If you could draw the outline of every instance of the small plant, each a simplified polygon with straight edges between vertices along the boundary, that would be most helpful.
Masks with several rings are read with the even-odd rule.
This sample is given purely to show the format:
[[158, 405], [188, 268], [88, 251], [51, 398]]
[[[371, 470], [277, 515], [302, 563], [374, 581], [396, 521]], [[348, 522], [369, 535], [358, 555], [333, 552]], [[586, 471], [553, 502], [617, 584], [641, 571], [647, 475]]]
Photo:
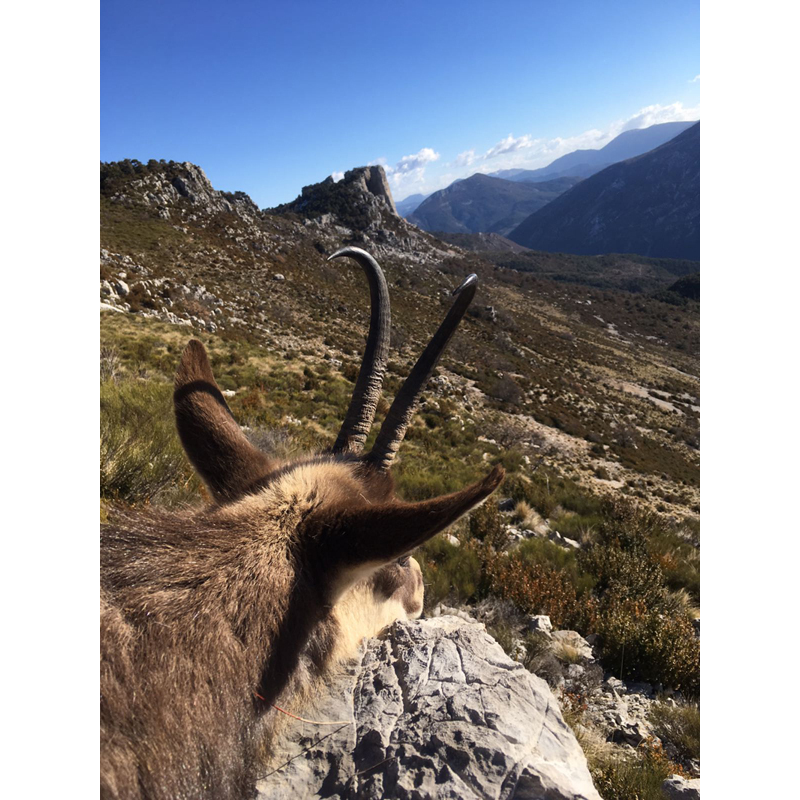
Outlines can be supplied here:
[[663, 800], [661, 786], [664, 780], [672, 774], [685, 774], [680, 766], [670, 761], [660, 745], [649, 740], [631, 756], [601, 758], [590, 764], [590, 770], [595, 786], [605, 800]]
[[507, 536], [498, 507], [496, 500], [490, 499], [472, 512], [469, 518], [469, 532], [472, 537], [498, 551], [502, 550], [507, 543]]
[[425, 606], [428, 611], [442, 601], [449, 600], [457, 604], [465, 602], [477, 596], [482, 583], [483, 565], [476, 548], [469, 542], [459, 546], [453, 544], [441, 535], [432, 539], [420, 548], [416, 555], [422, 570], [425, 587]]
[[512, 520], [518, 524], [525, 524], [534, 512], [530, 505], [524, 500], [520, 500], [516, 505], [512, 514]]
[[100, 465], [101, 469], [100, 490], [101, 498], [117, 500], [132, 504], [158, 502], [165, 505], [173, 505], [199, 496], [200, 483], [184, 454], [176, 433], [172, 408], [172, 385], [150, 381], [107, 381], [101, 384]]
[[700, 760], [700, 712], [699, 705], [692, 704], [673, 707], [665, 703], [655, 703], [651, 709], [649, 719], [657, 736], [663, 741], [672, 745], [681, 759], [688, 760]]
[[579, 664], [583, 659], [579, 649], [565, 642], [556, 642], [553, 648], [554, 654], [560, 661], [566, 664]]

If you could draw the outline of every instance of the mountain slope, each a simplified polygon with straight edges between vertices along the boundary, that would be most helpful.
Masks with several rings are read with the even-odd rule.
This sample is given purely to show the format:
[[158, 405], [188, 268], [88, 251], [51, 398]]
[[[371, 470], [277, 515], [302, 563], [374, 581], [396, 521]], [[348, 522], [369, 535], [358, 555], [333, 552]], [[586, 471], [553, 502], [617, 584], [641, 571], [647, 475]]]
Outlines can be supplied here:
[[413, 213], [416, 209], [429, 195], [425, 194], [413, 194], [395, 203], [397, 212], [401, 216], [405, 217]]
[[457, 233], [493, 232], [505, 235], [532, 213], [548, 203], [577, 182], [576, 178], [565, 178], [550, 182], [534, 184], [517, 183], [481, 174], [476, 174], [464, 180], [457, 181], [446, 188], [434, 193], [421, 203], [414, 213], [408, 216], [408, 220], [424, 230]]
[[509, 170], [493, 174], [497, 177], [505, 178], [517, 182], [539, 182], [552, 180], [559, 177], [571, 176], [585, 178], [594, 174], [614, 163], [641, 155], [671, 140], [695, 124], [694, 120], [686, 122], [672, 122], [653, 125], [647, 128], [627, 131], [620, 134], [602, 148], [579, 150], [567, 154], [555, 160], [548, 166], [534, 170]]
[[648, 256], [699, 260], [700, 124], [696, 124], [674, 139], [646, 154], [611, 166], [585, 180], [532, 215], [507, 235], [509, 239], [531, 249], [587, 255], [605, 253], [635, 253]]

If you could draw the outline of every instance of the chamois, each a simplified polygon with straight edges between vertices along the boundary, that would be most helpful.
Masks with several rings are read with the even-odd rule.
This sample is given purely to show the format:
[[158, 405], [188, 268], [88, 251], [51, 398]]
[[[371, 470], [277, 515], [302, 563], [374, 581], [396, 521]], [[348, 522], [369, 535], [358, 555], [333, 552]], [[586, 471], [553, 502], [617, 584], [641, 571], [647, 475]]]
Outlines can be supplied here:
[[253, 447], [237, 425], [215, 381], [204, 347], [195, 339], [185, 349], [176, 374], [174, 400], [177, 429], [186, 453], [216, 502], [204, 510], [175, 513], [115, 510], [101, 532], [101, 796], [123, 800], [243, 799], [254, 794], [259, 744], [267, 732], [270, 708], [296, 672], [303, 653], [319, 666], [329, 659], [337, 641], [335, 606], [356, 602], [360, 591], [397, 604], [410, 616], [421, 611], [419, 568], [408, 553], [487, 498], [503, 479], [502, 467], [459, 492], [411, 504], [396, 498], [390, 468], [423, 387], [475, 294], [476, 276], [470, 275], [455, 292], [456, 300], [399, 391], [369, 453], [361, 454], [373, 421], [388, 357], [390, 315], [387, 283], [379, 266], [363, 249], [344, 248], [329, 258], [350, 256], [363, 268], [370, 286], [371, 312], [368, 340], [350, 406], [332, 451], [285, 464]]

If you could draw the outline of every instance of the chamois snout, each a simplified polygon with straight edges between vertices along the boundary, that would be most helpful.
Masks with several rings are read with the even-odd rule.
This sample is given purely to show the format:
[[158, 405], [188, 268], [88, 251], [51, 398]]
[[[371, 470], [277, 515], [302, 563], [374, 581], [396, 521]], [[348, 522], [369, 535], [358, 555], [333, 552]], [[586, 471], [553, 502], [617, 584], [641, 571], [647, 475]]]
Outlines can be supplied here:
[[394, 563], [386, 566], [377, 572], [373, 579], [376, 597], [385, 601], [393, 600], [400, 603], [408, 619], [416, 619], [422, 614], [424, 599], [424, 587], [421, 569], [416, 559], [406, 555]]

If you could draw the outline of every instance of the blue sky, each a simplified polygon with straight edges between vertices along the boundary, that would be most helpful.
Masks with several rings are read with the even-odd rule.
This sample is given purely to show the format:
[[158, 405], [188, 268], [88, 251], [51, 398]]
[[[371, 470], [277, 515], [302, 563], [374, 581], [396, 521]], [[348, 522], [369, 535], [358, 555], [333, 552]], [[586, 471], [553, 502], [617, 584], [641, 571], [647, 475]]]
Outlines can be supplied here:
[[578, 147], [600, 147], [623, 130], [671, 120], [700, 118], [699, 1], [588, 2], [393, 0], [362, 2], [309, 0], [211, 3], [204, 0], [101, 0], [101, 160], [162, 158], [197, 163], [218, 189], [246, 191], [261, 208], [292, 200], [303, 186], [370, 162], [386, 166], [395, 199], [441, 188], [459, 177], [513, 167], [536, 168]]

